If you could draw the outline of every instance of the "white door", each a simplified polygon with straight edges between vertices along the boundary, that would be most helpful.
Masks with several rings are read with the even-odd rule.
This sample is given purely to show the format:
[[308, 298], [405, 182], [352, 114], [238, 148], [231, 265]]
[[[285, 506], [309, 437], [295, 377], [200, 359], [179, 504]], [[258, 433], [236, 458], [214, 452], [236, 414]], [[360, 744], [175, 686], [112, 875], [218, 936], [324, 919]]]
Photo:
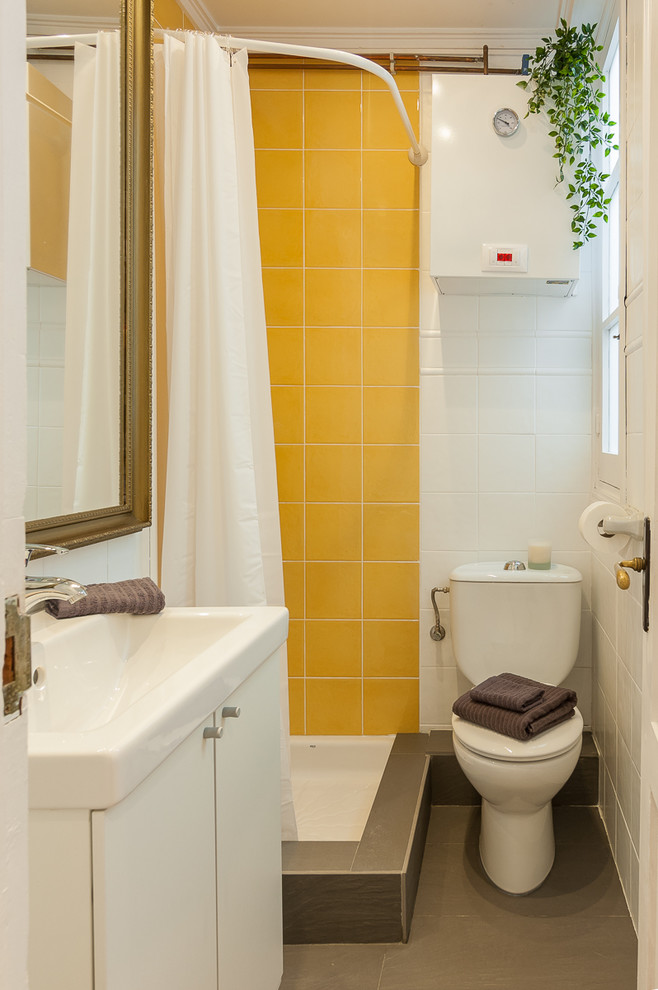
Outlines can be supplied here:
[[[654, 532], [654, 548], [658, 547], [658, 458], [657, 453], [658, 339], [658, 17], [653, 0], [644, 0], [644, 72], [643, 97], [645, 101], [644, 128], [645, 133], [643, 184], [648, 207], [645, 218], [645, 306], [647, 357], [645, 368], [645, 464], [648, 501]], [[649, 633], [645, 637], [643, 672], [641, 831], [640, 845], [639, 940], [638, 990], [653, 990], [658, 987], [658, 594], [658, 556], [654, 551], [651, 573], [652, 596]]]

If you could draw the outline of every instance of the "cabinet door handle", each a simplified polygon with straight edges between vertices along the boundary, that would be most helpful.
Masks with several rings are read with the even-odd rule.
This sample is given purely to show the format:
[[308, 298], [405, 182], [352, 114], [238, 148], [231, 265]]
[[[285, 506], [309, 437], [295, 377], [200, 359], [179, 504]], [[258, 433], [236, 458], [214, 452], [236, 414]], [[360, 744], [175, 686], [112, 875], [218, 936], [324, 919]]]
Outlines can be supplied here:
[[234, 706], [223, 706], [221, 714], [222, 718], [239, 718], [241, 713], [240, 707]]
[[203, 732], [203, 739], [220, 739], [223, 734], [223, 727], [208, 726], [210, 727], [204, 727]]

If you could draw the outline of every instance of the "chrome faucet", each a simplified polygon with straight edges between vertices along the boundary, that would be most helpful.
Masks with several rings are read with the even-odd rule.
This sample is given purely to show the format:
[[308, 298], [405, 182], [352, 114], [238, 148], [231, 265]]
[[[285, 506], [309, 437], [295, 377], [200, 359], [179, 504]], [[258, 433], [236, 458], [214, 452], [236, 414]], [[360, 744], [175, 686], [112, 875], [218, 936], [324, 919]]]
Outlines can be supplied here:
[[[41, 577], [26, 575], [25, 580], [25, 589], [24, 614], [31, 614], [45, 608], [49, 600], [63, 600], [72, 604], [86, 597], [87, 592], [84, 586], [70, 579], [58, 577]], [[41, 550], [63, 554], [68, 552], [67, 548], [40, 544], [26, 544], [25, 551], [25, 565], [27, 566], [34, 551]]]

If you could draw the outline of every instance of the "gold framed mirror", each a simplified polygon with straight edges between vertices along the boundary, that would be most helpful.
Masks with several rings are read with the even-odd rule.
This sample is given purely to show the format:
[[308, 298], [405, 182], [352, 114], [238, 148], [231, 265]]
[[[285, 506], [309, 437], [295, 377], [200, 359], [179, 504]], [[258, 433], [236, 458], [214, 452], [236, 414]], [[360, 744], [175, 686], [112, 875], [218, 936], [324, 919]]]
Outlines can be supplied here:
[[26, 538], [31, 542], [54, 544], [72, 548], [137, 532], [151, 523], [152, 482], [151, 477], [151, 450], [152, 385], [151, 362], [152, 330], [151, 312], [152, 270], [152, 66], [151, 33], [152, 0], [121, 0], [122, 182], [121, 186], [122, 244], [120, 323], [116, 333], [120, 339], [121, 387], [119, 418], [120, 447], [117, 504], [94, 506], [79, 512], [26, 521]]

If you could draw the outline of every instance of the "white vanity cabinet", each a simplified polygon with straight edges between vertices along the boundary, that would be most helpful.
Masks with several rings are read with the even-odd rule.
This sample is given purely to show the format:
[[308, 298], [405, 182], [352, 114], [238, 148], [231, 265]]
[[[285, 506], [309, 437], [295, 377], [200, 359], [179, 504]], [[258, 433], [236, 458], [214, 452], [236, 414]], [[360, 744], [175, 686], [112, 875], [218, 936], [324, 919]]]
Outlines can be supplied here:
[[[135, 790], [113, 807], [89, 813], [90, 842], [79, 843], [80, 860], [71, 871], [72, 876], [91, 874], [92, 894], [87, 890], [76, 932], [67, 927], [65, 938], [81, 937], [80, 952], [71, 944], [70, 959], [55, 967], [47, 965], [49, 942], [58, 942], [58, 935], [39, 930], [32, 932], [31, 990], [261, 990], [278, 990], [282, 971], [279, 714], [279, 651], [256, 669], [203, 724], [190, 727], [190, 734]], [[37, 928], [44, 928], [66, 891], [47, 891]], [[221, 738], [204, 738], [204, 727], [222, 728]], [[240, 708], [239, 717], [222, 717], [223, 708]], [[84, 944], [85, 931], [92, 936], [92, 945]], [[48, 859], [48, 850], [42, 850], [41, 863]], [[58, 812], [34, 812], [36, 816]]]

